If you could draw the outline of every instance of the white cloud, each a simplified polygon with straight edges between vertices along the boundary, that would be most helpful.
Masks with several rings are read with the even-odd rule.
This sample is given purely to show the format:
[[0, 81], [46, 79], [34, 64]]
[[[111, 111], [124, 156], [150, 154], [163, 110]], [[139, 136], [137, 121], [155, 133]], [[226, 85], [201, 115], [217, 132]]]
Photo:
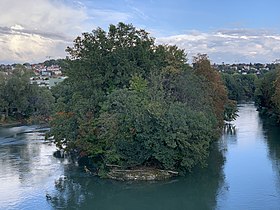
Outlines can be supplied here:
[[[65, 48], [72, 45], [72, 40], [83, 32], [90, 31], [95, 27], [100, 26], [105, 29], [112, 23], [115, 24], [119, 22], [139, 22], [138, 27], [145, 28], [159, 37], [162, 31], [150, 29], [151, 27], [144, 22], [150, 19], [141, 10], [135, 7], [130, 3], [129, 12], [123, 12], [110, 9], [101, 9], [96, 6], [93, 0], [90, 5], [84, 5], [89, 1], [53, 0], [26, 0], [22, 1], [16, 0], [0, 0], [0, 63], [29, 62], [40, 62], [45, 60], [47, 55], [54, 58], [65, 57]], [[185, 49], [191, 61], [192, 56], [198, 53], [207, 53], [214, 62], [271, 62], [280, 57], [280, 34], [273, 33], [269, 31], [258, 30], [235, 29], [237, 30], [221, 30], [207, 33], [198, 31], [191, 31], [184, 34], [173, 36], [157, 38], [157, 43], [175, 44]], [[144, 21], [139, 21], [139, 18]]]
[[[23, 1], [13, 0], [1, 0], [0, 7], [0, 26], [13, 27], [16, 25], [19, 25], [24, 28], [29, 29], [43, 31], [51, 31], [54, 33], [65, 33], [70, 34], [80, 29], [80, 23], [86, 19], [87, 17], [85, 10], [83, 8], [72, 5], [71, 6], [66, 4], [62, 1], [48, 0], [27, 0]], [[66, 29], [71, 30], [66, 32]]]
[[270, 31], [258, 30], [235, 29], [231, 30], [221, 30], [209, 33], [194, 31], [196, 32], [191, 31], [185, 34], [175, 36], [163, 37], [157, 39], [157, 43], [162, 44], [169, 44], [176, 45], [183, 49], [188, 53], [188, 57], [191, 62], [192, 57], [198, 53], [204, 53], [208, 54], [211, 60], [218, 63], [225, 62], [229, 63], [240, 62], [258, 62], [267, 63], [272, 62], [280, 57], [280, 34], [276, 34]]
[[72, 45], [72, 40], [83, 32], [89, 31], [98, 26], [102, 26], [121, 21], [125, 21], [130, 18], [129, 14], [110, 10], [96, 9], [91, 6], [91, 8], [89, 8], [79, 1], [55, 0], [26, 0], [22, 1], [14, 0], [0, 0], [0, 63], [29, 62], [40, 62], [45, 60], [47, 55], [54, 58], [65, 57], [65, 48]]
[[65, 45], [67, 45], [66, 41], [59, 40], [55, 40], [48, 38], [35, 34], [18, 34], [14, 34], [6, 35], [0, 35], [0, 40], [3, 42], [0, 42], [1, 51], [0, 56], [0, 60], [7, 62], [35, 62], [47, 60], [46, 59], [47, 56], [58, 57], [64, 57], [64, 53]]
[[36, 62], [45, 60], [46, 56], [59, 57], [65, 57], [64, 49], [76, 35], [78, 35], [82, 29], [83, 23], [87, 18], [87, 14], [83, 8], [79, 8], [72, 5], [70, 6], [62, 3], [62, 1], [48, 0], [27, 0], [23, 1], [13, 0], [1, 0], [0, 5], [0, 62]]

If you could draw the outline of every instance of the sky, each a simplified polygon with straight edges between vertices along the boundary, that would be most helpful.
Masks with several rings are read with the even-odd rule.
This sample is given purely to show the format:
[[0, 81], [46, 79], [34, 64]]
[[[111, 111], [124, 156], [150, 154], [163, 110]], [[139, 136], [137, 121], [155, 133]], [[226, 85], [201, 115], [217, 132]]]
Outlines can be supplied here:
[[156, 38], [156, 43], [176, 45], [186, 51], [189, 62], [193, 61], [192, 57], [198, 53], [207, 53], [212, 63], [270, 63], [280, 58], [280, 1], [276, 0], [161, 0], [82, 0], [78, 1], [70, 0], [0, 0], [0, 63], [37, 63], [49, 59], [65, 58], [67, 54], [65, 50], [67, 46], [73, 46], [73, 40], [84, 32], [89, 32], [98, 27], [107, 30], [109, 25], [121, 22], [132, 24], [136, 27], [144, 29], [149, 32], [151, 36]]

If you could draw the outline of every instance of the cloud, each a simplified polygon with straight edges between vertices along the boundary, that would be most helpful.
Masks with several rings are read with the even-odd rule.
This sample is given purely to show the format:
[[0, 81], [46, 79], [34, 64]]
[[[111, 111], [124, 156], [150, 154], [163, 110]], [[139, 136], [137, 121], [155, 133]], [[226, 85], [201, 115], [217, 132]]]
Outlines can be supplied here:
[[212, 61], [220, 63], [225, 62], [231, 63], [236, 62], [271, 62], [280, 57], [280, 34], [265, 30], [231, 29], [218, 30], [210, 32], [194, 31], [187, 31], [186, 33], [174, 36], [162, 36], [163, 31], [151, 26], [147, 21], [155, 23], [151, 18], [144, 13], [135, 3], [134, 1], [126, 0], [127, 5], [121, 9], [117, 9], [108, 3], [100, 9], [100, 2], [85, 0], [78, 1], [70, 0], [26, 0], [22, 1], [14, 0], [0, 0], [0, 63], [18, 63], [30, 62], [34, 63], [44, 61], [48, 55], [54, 58], [66, 57], [65, 50], [67, 46], [72, 46], [72, 40], [83, 32], [90, 31], [98, 26], [106, 29], [110, 23], [116, 24], [121, 21], [128, 23], [137, 23], [137, 27], [144, 28], [159, 38], [156, 39], [157, 43], [168, 44], [175, 44], [187, 51], [190, 61], [193, 55], [200, 53], [207, 53]]
[[244, 62], [248, 63], [253, 62], [269, 63], [272, 62], [280, 57], [280, 35], [273, 32], [264, 30], [240, 29], [233, 29], [231, 30], [220, 30], [208, 33], [197, 31], [190, 31], [185, 34], [158, 38], [157, 41], [158, 44], [169, 44], [176, 45], [183, 49], [188, 53], [188, 57], [191, 61], [192, 57], [198, 53], [204, 53], [208, 54], [211, 60], [218, 63], [224, 62], [229, 63]]
[[0, 55], [0, 63], [23, 62], [36, 62], [45, 60], [46, 56], [59, 57], [65, 57], [65, 48], [82, 29], [81, 24], [87, 19], [87, 15], [84, 9], [80, 7], [75, 7], [75, 5], [68, 5], [62, 2], [64, 1], [46, 0], [37, 0], [36, 2], [32, 0], [19, 1], [15, 0], [1, 0], [0, 5], [0, 46], [1, 50]]
[[[29, 0], [22, 1], [12, 0], [1, 0], [0, 7], [0, 26], [13, 27], [16, 25], [18, 25], [26, 29], [30, 29], [42, 31], [51, 31], [54, 33], [68, 33], [72, 34], [81, 29], [80, 23], [87, 19], [87, 15], [85, 9], [81, 7], [75, 6], [75, 4], [68, 5], [64, 1], [48, 0], [35, 0], [37, 1]], [[65, 31], [67, 28], [69, 31]]]
[[38, 35], [43, 37], [52, 39], [65, 40], [71, 41], [72, 39], [70, 40], [69, 37], [66, 36], [62, 34], [53, 33], [51, 32], [47, 32], [35, 30], [29, 29], [25, 29], [20, 25], [15, 25], [10, 28], [6, 27], [1, 27], [0, 25], [0, 36], [7, 35], [20, 35], [24, 36], [33, 35]]
[[129, 14], [112, 10], [100, 9], [95, 8], [94, 5], [85, 5], [83, 1], [57, 0], [26, 0], [22, 1], [14, 0], [0, 0], [0, 63], [6, 63], [41, 62], [45, 60], [48, 55], [54, 58], [62, 58], [66, 56], [65, 51], [66, 47], [72, 45], [72, 40], [83, 32], [90, 31], [98, 26], [107, 27], [111, 23], [122, 21], [126, 21], [130, 18]]
[[47, 56], [55, 57], [62, 57], [64, 53], [65, 45], [70, 44], [62, 40], [57, 40], [48, 38], [35, 34], [24, 34], [20, 33], [20, 34], [15, 33], [8, 35], [0, 35], [1, 39], [0, 45], [1, 49], [0, 60], [5, 63], [14, 62], [34, 62], [47, 60], [46, 59]]

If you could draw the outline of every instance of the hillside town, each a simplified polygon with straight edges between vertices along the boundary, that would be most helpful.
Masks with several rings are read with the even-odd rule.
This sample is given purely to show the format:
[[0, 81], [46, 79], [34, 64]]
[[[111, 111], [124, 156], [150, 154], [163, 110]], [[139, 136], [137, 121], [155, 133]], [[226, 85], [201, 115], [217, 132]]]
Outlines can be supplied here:
[[[21, 68], [32, 71], [33, 74], [30, 78], [30, 83], [36, 85], [50, 89], [57, 84], [63, 81], [63, 80], [68, 77], [64, 75], [61, 66], [54, 60], [49, 60], [51, 61], [46, 61], [42, 63], [34, 64], [25, 63], [21, 65], [21, 64], [11, 64], [6, 65], [2, 64], [0, 66], [0, 73], [4, 74], [8, 74], [13, 72], [13, 70], [17, 68]], [[249, 74], [262, 75], [267, 72], [276, 68], [279, 63], [273, 62], [275, 63], [265, 64], [257, 63], [251, 64], [253, 63], [247, 64], [243, 63], [235, 64], [224, 64], [226, 63], [218, 64], [214, 63], [212, 66], [213, 68], [222, 73], [235, 74], [240, 74], [244, 75]]]
[[275, 69], [277, 65], [280, 65], [276, 62], [268, 64], [255, 63], [253, 65], [252, 63], [248, 64], [243, 63], [235, 64], [223, 64], [225, 63], [219, 64], [213, 64], [213, 67], [219, 71], [220, 72], [232, 74], [236, 73], [245, 75], [248, 74], [252, 74], [261, 75], [271, 70]]
[[17, 64], [7, 65], [1, 64], [0, 67], [0, 73], [8, 75], [9, 74], [13, 72], [13, 70], [17, 69], [19, 68], [28, 70], [32, 72], [32, 74], [30, 78], [30, 83], [36, 85], [40, 87], [45, 87], [49, 89], [50, 89], [57, 84], [63, 81], [66, 77], [63, 73], [62, 68], [58, 64], [54, 64], [46, 65], [45, 62], [43, 63], [33, 64], [25, 63], [21, 65], [22, 64]]

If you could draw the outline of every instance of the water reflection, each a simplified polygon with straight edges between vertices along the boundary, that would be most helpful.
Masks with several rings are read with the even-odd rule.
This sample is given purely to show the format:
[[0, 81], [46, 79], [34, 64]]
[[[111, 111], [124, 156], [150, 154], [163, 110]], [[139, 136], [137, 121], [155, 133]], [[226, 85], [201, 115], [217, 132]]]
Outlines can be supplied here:
[[269, 152], [269, 157], [271, 160], [273, 168], [276, 173], [277, 179], [278, 191], [280, 191], [280, 137], [280, 127], [279, 125], [275, 125], [275, 121], [263, 116], [262, 118], [263, 120], [263, 126], [264, 134], [266, 135], [268, 148]]
[[163, 209], [215, 209], [217, 204], [216, 197], [220, 193], [227, 189], [223, 186], [224, 178], [222, 170], [224, 158], [217, 145], [213, 145], [211, 156], [209, 158], [207, 167], [203, 169], [195, 169], [191, 175], [167, 181], [155, 182], [122, 182], [110, 180], [105, 180], [90, 176], [85, 173], [80, 169], [71, 165], [66, 165], [64, 169], [65, 177], [57, 179], [54, 183], [56, 190], [49, 194], [49, 203], [56, 209], [73, 209], [77, 208], [82, 209], [113, 209], [117, 210], [134, 209]]
[[279, 142], [274, 141], [280, 137], [274, 136], [270, 140], [276, 144], [271, 146], [268, 140], [271, 131], [271, 127], [264, 128], [262, 118], [261, 120], [254, 104], [244, 104], [239, 107], [239, 116], [234, 123], [236, 127], [235, 135], [225, 134], [222, 139], [223, 145], [227, 148], [225, 153], [226, 161], [224, 166], [225, 182], [230, 190], [223, 196], [218, 196], [218, 209], [278, 209], [280, 197], [279, 188], [276, 184], [275, 179], [276, 170], [271, 168], [271, 158], [267, 157], [272, 153], [268, 147], [279, 147]]
[[[0, 209], [38, 209], [38, 205], [42, 209], [100, 209], [105, 210], [148, 209], [180, 209], [263, 209], [279, 209], [280, 203], [280, 129], [270, 124], [264, 119], [260, 119], [253, 104], [241, 105], [238, 119], [226, 128], [220, 141], [213, 145], [208, 161], [208, 167], [202, 169], [196, 168], [188, 176], [160, 182], [121, 182], [110, 180], [99, 179], [88, 174], [81, 168], [64, 160], [56, 159], [52, 156], [55, 147], [43, 141], [43, 132], [39, 132], [38, 128], [26, 127], [6, 129], [0, 130]], [[37, 132], [28, 132], [33, 129]]]
[[44, 190], [48, 188], [48, 184], [51, 176], [55, 174], [60, 165], [57, 164], [57, 160], [51, 158], [51, 152], [55, 149], [53, 145], [50, 145], [44, 141], [44, 133], [46, 129], [39, 128], [38, 126], [18, 126], [20, 127], [0, 128], [0, 196], [0, 209], [36, 209], [35, 206], [41, 206], [45, 209], [49, 209], [49, 205], [45, 200]]
[[225, 123], [224, 127], [223, 128], [223, 133], [226, 135], [236, 135], [236, 128], [234, 124], [232, 123]]
[[123, 209], [154, 209], [215, 209], [217, 204], [217, 195], [222, 193], [227, 189], [223, 186], [224, 180], [223, 169], [224, 157], [217, 145], [213, 145], [212, 151], [208, 161], [208, 167], [202, 169], [196, 169], [188, 176], [166, 181], [158, 182], [122, 182], [100, 179], [85, 173], [83, 169], [74, 164], [69, 163], [65, 160], [56, 159], [51, 155], [55, 149], [54, 145], [44, 142], [44, 131], [36, 127], [24, 127], [0, 128], [0, 195], [0, 209], [39, 209], [79, 209]]
[[[24, 182], [25, 178], [29, 176], [29, 174], [34, 168], [34, 160], [31, 160], [35, 157], [39, 157], [41, 152], [41, 148], [36, 144], [42, 144], [43, 139], [40, 139], [41, 133], [35, 131], [31, 134], [29, 129], [26, 129], [29, 127], [21, 126], [23, 127], [18, 127], [7, 129], [4, 133], [5, 135], [13, 133], [13, 137], [7, 137], [1, 138], [1, 152], [0, 154], [2, 167], [1, 168], [10, 170], [8, 174], [13, 174], [18, 176], [20, 181]], [[28, 141], [33, 141], [31, 137], [37, 135], [36, 142], [28, 143]]]

